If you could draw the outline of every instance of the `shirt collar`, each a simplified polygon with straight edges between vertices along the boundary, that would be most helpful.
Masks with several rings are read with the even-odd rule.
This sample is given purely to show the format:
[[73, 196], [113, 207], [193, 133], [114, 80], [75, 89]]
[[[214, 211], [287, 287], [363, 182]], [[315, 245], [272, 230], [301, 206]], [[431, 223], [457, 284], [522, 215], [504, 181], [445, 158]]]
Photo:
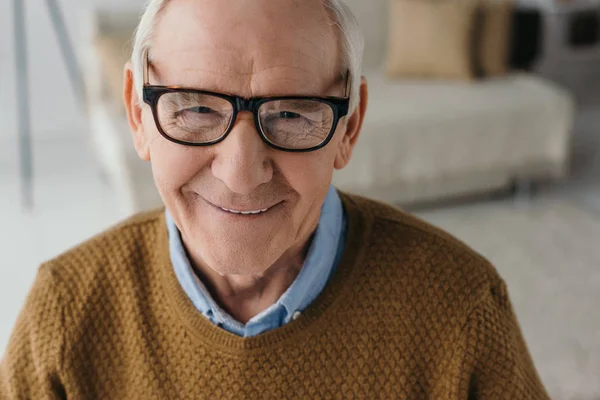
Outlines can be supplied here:
[[323, 204], [318, 225], [309, 248], [304, 264], [299, 274], [287, 291], [281, 296], [277, 303], [285, 307], [287, 314], [286, 319], [290, 319], [294, 312], [306, 309], [318, 294], [322, 291], [334, 269], [338, 246], [342, 233], [343, 211], [342, 204], [336, 189], [331, 186]]

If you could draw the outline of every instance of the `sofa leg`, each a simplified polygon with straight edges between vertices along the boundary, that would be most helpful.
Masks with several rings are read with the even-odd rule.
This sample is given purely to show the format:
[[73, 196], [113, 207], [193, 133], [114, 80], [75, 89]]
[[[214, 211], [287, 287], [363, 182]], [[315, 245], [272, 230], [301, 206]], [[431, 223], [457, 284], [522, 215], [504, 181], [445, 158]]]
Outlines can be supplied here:
[[511, 192], [514, 200], [518, 202], [528, 202], [532, 200], [536, 192], [537, 186], [533, 180], [525, 178], [519, 178], [514, 180], [512, 185]]

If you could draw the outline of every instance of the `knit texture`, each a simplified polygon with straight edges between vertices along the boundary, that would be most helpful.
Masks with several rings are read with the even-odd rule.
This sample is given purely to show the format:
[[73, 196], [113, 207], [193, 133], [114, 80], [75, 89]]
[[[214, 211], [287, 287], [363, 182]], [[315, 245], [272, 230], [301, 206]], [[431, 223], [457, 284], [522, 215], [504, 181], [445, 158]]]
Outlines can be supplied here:
[[0, 365], [0, 399], [412, 399], [548, 399], [526, 347], [502, 279], [487, 261], [451, 236], [397, 209], [365, 199], [341, 194], [348, 219], [348, 238], [338, 270], [322, 293], [299, 318], [282, 327], [253, 338], [240, 338], [219, 328], [198, 313], [177, 282], [170, 260], [164, 210], [151, 211], [134, 217], [41, 266]]

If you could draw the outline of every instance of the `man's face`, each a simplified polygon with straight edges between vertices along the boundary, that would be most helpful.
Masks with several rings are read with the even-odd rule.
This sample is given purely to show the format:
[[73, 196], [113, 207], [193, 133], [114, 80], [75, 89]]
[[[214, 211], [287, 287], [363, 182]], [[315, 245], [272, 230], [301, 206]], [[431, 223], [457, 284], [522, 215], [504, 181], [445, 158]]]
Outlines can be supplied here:
[[[142, 158], [151, 161], [155, 182], [163, 200], [172, 215], [193, 258], [221, 274], [260, 274], [291, 252], [300, 251], [317, 225], [321, 207], [331, 181], [333, 170], [346, 164], [353, 143], [346, 137], [347, 121], [342, 119], [331, 142], [321, 150], [305, 153], [289, 153], [270, 148], [259, 137], [250, 112], [240, 113], [232, 130], [224, 141], [210, 147], [191, 147], [173, 143], [161, 137], [155, 125], [150, 107], [143, 105], [135, 131], [137, 151]], [[190, 1], [173, 0], [168, 3], [159, 20], [151, 50], [150, 84], [175, 85], [238, 95], [244, 97], [284, 95], [344, 96], [344, 83], [340, 78], [339, 52], [336, 30], [319, 0], [283, 1], [261, 0], [214, 0]], [[223, 209], [242, 211], [268, 210], [255, 215], [233, 213]]]

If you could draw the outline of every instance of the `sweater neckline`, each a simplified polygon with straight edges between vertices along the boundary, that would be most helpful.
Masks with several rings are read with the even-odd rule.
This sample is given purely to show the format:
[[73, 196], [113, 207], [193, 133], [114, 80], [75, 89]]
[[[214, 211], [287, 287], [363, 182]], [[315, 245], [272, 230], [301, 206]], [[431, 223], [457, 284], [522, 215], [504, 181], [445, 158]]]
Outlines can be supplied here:
[[256, 351], [281, 345], [291, 338], [324, 328], [333, 318], [327, 318], [328, 314], [335, 314], [337, 309], [348, 303], [344, 299], [351, 294], [352, 286], [360, 274], [361, 266], [364, 266], [363, 258], [366, 246], [366, 240], [370, 235], [372, 225], [372, 217], [358, 209], [351, 197], [339, 192], [348, 220], [348, 230], [345, 245], [338, 268], [328, 284], [308, 308], [302, 313], [300, 318], [292, 321], [281, 327], [254, 337], [243, 338], [228, 332], [212, 323], [196, 309], [177, 280], [171, 261], [169, 251], [168, 233], [164, 213], [161, 213], [158, 228], [155, 265], [159, 268], [159, 278], [171, 311], [176, 315], [195, 338], [209, 347], [229, 353]]

